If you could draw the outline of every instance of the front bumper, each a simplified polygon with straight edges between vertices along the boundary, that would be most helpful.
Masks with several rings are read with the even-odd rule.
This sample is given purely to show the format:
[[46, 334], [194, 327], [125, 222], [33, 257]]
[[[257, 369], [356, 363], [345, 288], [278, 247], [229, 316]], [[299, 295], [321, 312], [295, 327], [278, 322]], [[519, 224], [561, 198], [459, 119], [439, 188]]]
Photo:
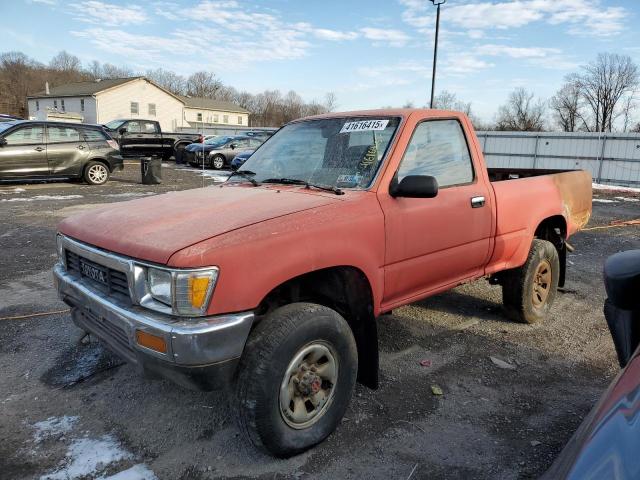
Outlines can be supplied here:
[[[207, 390], [224, 388], [234, 373], [254, 319], [253, 312], [185, 319], [153, 312], [137, 305], [125, 305], [117, 299], [90, 288], [78, 276], [68, 272], [59, 262], [54, 268], [54, 281], [60, 298], [71, 307], [74, 323], [95, 336], [121, 357], [140, 368], [144, 372], [162, 376], [186, 387]], [[165, 354], [138, 345], [136, 339], [137, 330], [164, 338], [167, 349]]]

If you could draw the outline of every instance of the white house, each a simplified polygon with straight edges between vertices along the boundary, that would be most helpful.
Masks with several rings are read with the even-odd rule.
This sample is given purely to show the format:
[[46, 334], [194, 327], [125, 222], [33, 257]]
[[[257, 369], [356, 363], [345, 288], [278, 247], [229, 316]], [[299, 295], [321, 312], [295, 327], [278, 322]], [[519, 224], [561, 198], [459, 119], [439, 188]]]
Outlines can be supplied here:
[[177, 96], [144, 77], [110, 79], [72, 83], [49, 88], [28, 97], [29, 117], [35, 119], [46, 119], [60, 113], [81, 114], [83, 123], [93, 123], [104, 124], [112, 120], [123, 118], [140, 118], [158, 120], [164, 131], [173, 131], [181, 127], [203, 127], [219, 125], [248, 126], [249, 112], [233, 103], [200, 98]]

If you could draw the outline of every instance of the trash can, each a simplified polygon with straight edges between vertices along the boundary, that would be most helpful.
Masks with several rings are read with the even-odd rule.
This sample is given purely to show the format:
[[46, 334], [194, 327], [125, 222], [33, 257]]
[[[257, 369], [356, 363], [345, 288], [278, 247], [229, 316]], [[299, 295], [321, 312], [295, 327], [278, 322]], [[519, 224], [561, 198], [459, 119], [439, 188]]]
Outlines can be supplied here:
[[141, 170], [142, 184], [151, 185], [160, 184], [162, 180], [162, 175], [161, 171], [162, 167], [162, 162], [161, 158], [156, 156], [150, 157], [141, 157]]

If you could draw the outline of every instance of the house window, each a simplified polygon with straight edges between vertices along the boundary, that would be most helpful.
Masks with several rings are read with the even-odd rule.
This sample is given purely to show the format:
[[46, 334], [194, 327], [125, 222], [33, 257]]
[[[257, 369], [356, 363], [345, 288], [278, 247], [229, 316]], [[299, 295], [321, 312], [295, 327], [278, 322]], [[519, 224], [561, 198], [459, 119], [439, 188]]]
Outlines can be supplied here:
[[149, 103], [148, 106], [148, 115], [151, 116], [156, 116], [156, 104], [152, 103]]
[[138, 102], [131, 102], [130, 104], [130, 108], [131, 114], [133, 114], [137, 115], [139, 112], [139, 106]]
[[36, 100], [35, 103], [36, 111], [39, 111], [39, 101]]
[[82, 99], [80, 101], [80, 109], [83, 113], [85, 110], [85, 101], [86, 100]]
[[202, 122], [202, 113], [197, 113], [197, 121]]
[[65, 110], [65, 103], [63, 99], [61, 101], [61, 108], [64, 113]]
[[57, 109], [58, 108], [58, 104], [57, 100], [54, 100], [54, 109]]
[[213, 121], [214, 123], [218, 123], [219, 122], [219, 118], [218, 114], [214, 114], [213, 117]]
[[242, 125], [243, 124], [243, 120], [242, 116], [238, 116], [238, 125]]
[[229, 123], [229, 119], [228, 115], [224, 115], [223, 118], [223, 122], [224, 124], [228, 124]]

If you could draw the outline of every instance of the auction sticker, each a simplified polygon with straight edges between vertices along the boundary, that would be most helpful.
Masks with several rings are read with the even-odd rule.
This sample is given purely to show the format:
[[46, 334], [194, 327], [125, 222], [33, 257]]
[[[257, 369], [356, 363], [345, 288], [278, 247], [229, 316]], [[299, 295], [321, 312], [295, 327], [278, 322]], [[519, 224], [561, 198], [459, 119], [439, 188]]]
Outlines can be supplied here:
[[345, 133], [367, 131], [377, 131], [384, 130], [390, 120], [386, 120], [368, 120], [349, 122], [345, 123], [339, 133]]

